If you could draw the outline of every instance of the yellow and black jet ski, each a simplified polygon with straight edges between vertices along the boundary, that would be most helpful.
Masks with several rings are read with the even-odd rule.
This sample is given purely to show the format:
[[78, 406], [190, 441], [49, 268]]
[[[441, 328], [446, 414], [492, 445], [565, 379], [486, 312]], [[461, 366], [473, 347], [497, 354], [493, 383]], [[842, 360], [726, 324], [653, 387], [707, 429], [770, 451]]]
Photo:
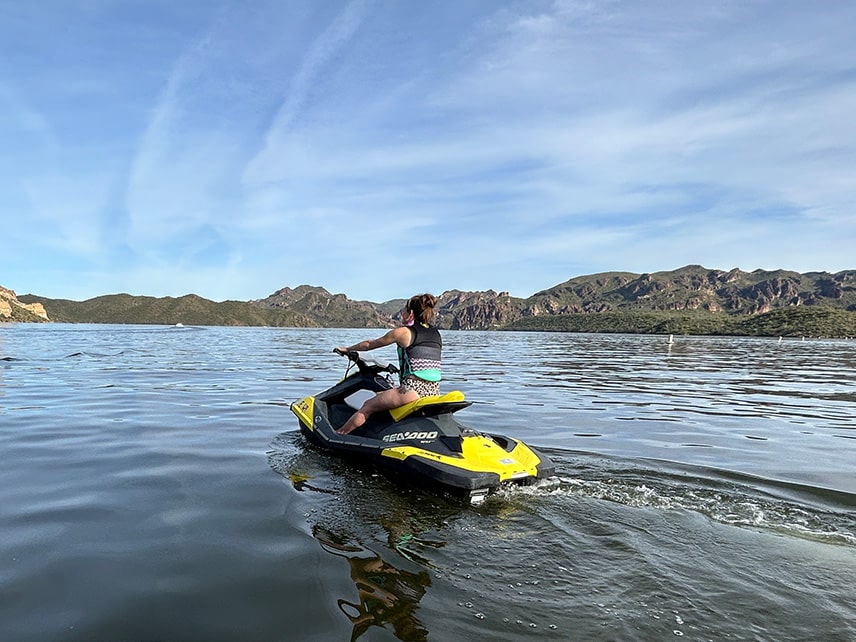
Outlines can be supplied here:
[[401, 477], [407, 482], [465, 498], [476, 505], [505, 482], [528, 484], [554, 474], [554, 466], [549, 458], [523, 443], [510, 437], [476, 431], [459, 423], [453, 414], [471, 405], [458, 390], [438, 396], [424, 397], [398, 408], [373, 414], [364, 425], [346, 436], [336, 432], [370, 395], [395, 386], [391, 378], [398, 370], [394, 364], [382, 364], [357, 352], [346, 353], [349, 363], [344, 378], [326, 391], [293, 402], [290, 407], [299, 420], [302, 433], [311, 443], [338, 454], [372, 463], [385, 472]]

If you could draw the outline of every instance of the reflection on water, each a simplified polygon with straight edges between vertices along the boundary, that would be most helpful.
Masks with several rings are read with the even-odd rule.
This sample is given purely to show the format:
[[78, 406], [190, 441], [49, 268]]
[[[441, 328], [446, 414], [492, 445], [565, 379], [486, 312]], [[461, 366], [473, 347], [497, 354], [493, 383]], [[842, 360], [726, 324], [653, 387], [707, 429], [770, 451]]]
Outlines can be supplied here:
[[[432, 511], [423, 514], [409, 510], [406, 501], [394, 487], [385, 485], [382, 478], [342, 463], [337, 458], [315, 450], [296, 433], [282, 433], [272, 443], [267, 457], [271, 467], [289, 480], [295, 491], [314, 494], [323, 500], [313, 503], [314, 509], [306, 514], [313, 536], [325, 551], [347, 560], [351, 579], [356, 587], [356, 600], [347, 596], [335, 598], [338, 609], [353, 625], [352, 641], [364, 635], [374, 626], [389, 629], [401, 640], [426, 641], [429, 633], [417, 615], [419, 602], [431, 585], [430, 562], [420, 550], [445, 546], [445, 542], [423, 537], [424, 532], [446, 519]], [[430, 501], [431, 497], [419, 497], [418, 502]]]
[[350, 576], [356, 588], [356, 600], [347, 596], [335, 598], [338, 608], [353, 625], [352, 641], [363, 635], [374, 626], [391, 630], [401, 640], [425, 640], [429, 633], [418, 617], [419, 603], [431, 585], [432, 553], [446, 546], [444, 533], [450, 523], [461, 516], [465, 509], [463, 504], [412, 489], [403, 489], [385, 478], [314, 448], [296, 432], [278, 434], [267, 453], [270, 466], [289, 481], [295, 491], [308, 494], [307, 500], [312, 508], [304, 514], [313, 535], [324, 551], [348, 560]]
[[313, 534], [326, 552], [346, 558], [350, 568], [350, 574], [357, 590], [359, 602], [355, 603], [343, 598], [337, 600], [338, 607], [353, 624], [352, 640], [356, 640], [374, 626], [390, 628], [399, 639], [417, 642], [428, 639], [428, 632], [416, 615], [418, 603], [432, 582], [427, 571], [412, 572], [400, 569], [383, 559], [380, 555], [361, 546], [347, 536], [335, 534], [317, 524], [313, 528]]

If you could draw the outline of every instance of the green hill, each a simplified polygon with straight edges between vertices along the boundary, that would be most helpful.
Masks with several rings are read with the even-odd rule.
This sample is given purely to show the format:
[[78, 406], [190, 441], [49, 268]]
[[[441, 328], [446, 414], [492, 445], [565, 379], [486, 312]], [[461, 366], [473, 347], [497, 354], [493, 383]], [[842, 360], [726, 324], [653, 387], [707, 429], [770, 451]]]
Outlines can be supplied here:
[[249, 326], [318, 327], [318, 323], [306, 316], [290, 310], [266, 308], [247, 302], [232, 301], [214, 302], [192, 294], [177, 298], [169, 297], [160, 298], [117, 294], [98, 297], [80, 302], [58, 299], [49, 299], [28, 295], [19, 298], [28, 302], [41, 302], [51, 320], [58, 322], [81, 323], [90, 322], [124, 324], [156, 324], [173, 325], [179, 323], [187, 325]]
[[506, 330], [617, 333], [760, 336], [813, 337], [856, 337], [856, 313], [819, 306], [784, 308], [761, 314], [743, 317], [738, 317], [721, 312], [619, 311], [560, 315], [523, 318], [502, 328]]

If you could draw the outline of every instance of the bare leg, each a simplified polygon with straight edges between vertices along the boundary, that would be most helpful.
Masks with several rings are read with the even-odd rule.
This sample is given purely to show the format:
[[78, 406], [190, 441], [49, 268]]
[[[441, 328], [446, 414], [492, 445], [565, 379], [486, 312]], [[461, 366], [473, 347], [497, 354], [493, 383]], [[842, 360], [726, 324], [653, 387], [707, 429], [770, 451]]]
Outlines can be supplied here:
[[410, 402], [415, 401], [419, 398], [419, 394], [412, 390], [404, 391], [401, 387], [383, 391], [378, 393], [372, 398], [366, 401], [361, 408], [352, 415], [349, 419], [337, 432], [341, 434], [347, 434], [363, 425], [373, 413], [398, 407]]

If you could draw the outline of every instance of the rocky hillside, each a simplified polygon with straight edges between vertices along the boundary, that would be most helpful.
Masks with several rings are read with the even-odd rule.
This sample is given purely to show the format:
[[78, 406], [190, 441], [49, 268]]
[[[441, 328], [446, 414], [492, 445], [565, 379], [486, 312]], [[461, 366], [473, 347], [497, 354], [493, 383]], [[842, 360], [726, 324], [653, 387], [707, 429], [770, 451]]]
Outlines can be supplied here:
[[308, 325], [316, 325], [326, 327], [384, 327], [392, 324], [393, 309], [387, 312], [379, 305], [367, 302], [350, 300], [343, 294], [332, 294], [323, 288], [305, 285], [294, 288], [285, 287], [262, 300], [250, 302], [261, 308], [289, 311], [311, 321]]
[[[261, 300], [253, 301], [258, 306], [289, 310], [317, 320], [323, 327], [392, 327], [397, 323], [401, 309], [407, 299], [396, 299], [379, 304], [370, 302], [349, 300], [344, 294], [332, 294], [320, 287], [303, 285], [293, 289], [286, 287]], [[438, 298], [438, 309], [439, 323], [443, 328], [464, 330], [498, 328], [521, 317], [521, 299], [511, 298], [507, 292], [497, 293], [493, 291], [477, 292], [465, 292], [454, 290], [442, 293]]]
[[[856, 335], [856, 270], [835, 273], [815, 272], [713, 270], [698, 266], [687, 266], [676, 270], [646, 274], [612, 272], [576, 277], [523, 299], [510, 296], [508, 292], [448, 290], [438, 296], [439, 327], [458, 330], [510, 329], [615, 332], [651, 332], [717, 334], [751, 334], [766, 333], [847, 336]], [[113, 295], [78, 302], [23, 296], [14, 309], [21, 310], [41, 304], [54, 321], [79, 322], [140, 323], [386, 328], [394, 325], [405, 299], [377, 303], [351, 300], [344, 294], [332, 294], [321, 287], [303, 285], [294, 288], [286, 287], [259, 301], [217, 303], [195, 296], [157, 298]], [[812, 314], [794, 314], [787, 311], [812, 310]]]
[[[547, 329], [559, 327], [555, 319], [597, 314], [601, 316], [586, 321], [586, 326], [599, 327], [617, 322], [620, 316], [623, 329], [631, 328], [640, 313], [694, 313], [692, 326], [701, 331], [723, 329], [725, 321], [801, 306], [809, 306], [856, 312], [856, 270], [833, 274], [822, 272], [802, 274], [795, 272], [758, 270], [753, 272], [712, 270], [699, 266], [687, 266], [677, 270], [646, 274], [611, 272], [577, 277], [526, 298], [511, 297], [507, 292], [484, 291], [478, 292], [446, 291], [439, 296], [439, 326], [450, 329], [473, 330], [508, 328]], [[392, 325], [404, 299], [379, 304], [351, 301], [341, 294], [333, 295], [319, 287], [301, 286], [294, 289], [286, 288], [254, 304], [289, 309], [316, 319], [323, 326], [382, 327]]]
[[524, 299], [511, 297], [508, 292], [497, 292], [490, 291], [474, 292], [448, 291], [439, 296], [438, 303], [439, 326], [446, 328], [460, 330], [498, 329], [524, 316]]
[[0, 321], [46, 322], [50, 320], [42, 304], [37, 302], [31, 303], [26, 303], [19, 301], [15, 292], [0, 286]]
[[856, 332], [856, 271], [805, 273], [757, 270], [752, 272], [709, 270], [700, 266], [688, 266], [677, 270], [650, 274], [606, 273], [575, 278], [534, 295], [524, 301], [521, 317], [508, 323], [504, 329], [624, 332], [800, 336], [854, 336]]
[[758, 270], [748, 273], [736, 269], [728, 271], [709, 270], [700, 266], [688, 266], [674, 271], [643, 274], [613, 272], [575, 278], [534, 295], [526, 300], [524, 315], [584, 313], [629, 310], [701, 310], [741, 315], [764, 313], [780, 308], [804, 305], [824, 305], [856, 312], [856, 270], [833, 273], [819, 272], [802, 274], [795, 272]]

